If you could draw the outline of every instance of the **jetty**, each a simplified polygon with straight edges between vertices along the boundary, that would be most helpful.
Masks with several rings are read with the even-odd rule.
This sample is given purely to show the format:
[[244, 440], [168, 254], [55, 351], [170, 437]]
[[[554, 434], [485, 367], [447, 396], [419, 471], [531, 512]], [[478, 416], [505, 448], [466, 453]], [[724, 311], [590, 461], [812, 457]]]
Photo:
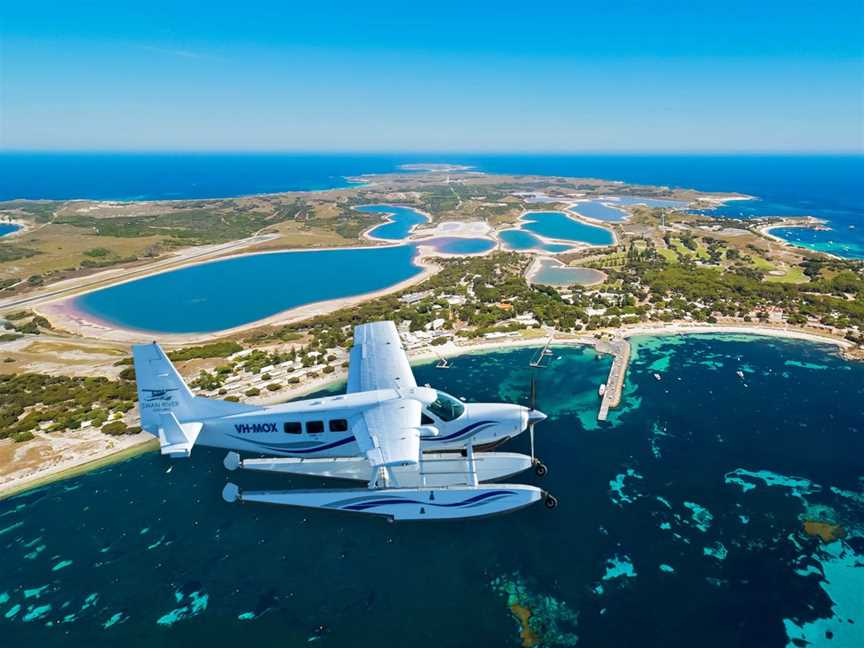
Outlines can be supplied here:
[[554, 331], [551, 331], [543, 347], [535, 358], [529, 364], [530, 367], [535, 368], [545, 368], [543, 361], [549, 356], [554, 354], [550, 349], [550, 347], [554, 338]]
[[630, 357], [630, 344], [626, 339], [618, 338], [610, 341], [598, 340], [595, 344], [596, 350], [601, 353], [607, 353], [613, 355], [613, 361], [610, 369], [597, 418], [600, 422], [607, 420], [609, 409], [619, 406], [625, 377]]

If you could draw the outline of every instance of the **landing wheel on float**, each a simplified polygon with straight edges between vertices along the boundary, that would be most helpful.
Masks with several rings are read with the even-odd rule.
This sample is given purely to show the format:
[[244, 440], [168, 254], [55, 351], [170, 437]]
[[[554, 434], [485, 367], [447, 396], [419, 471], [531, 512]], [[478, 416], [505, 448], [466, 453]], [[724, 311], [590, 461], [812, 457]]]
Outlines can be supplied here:
[[548, 474], [548, 468], [542, 462], [537, 462], [535, 465], [535, 474], [539, 477], [543, 477]]
[[546, 508], [551, 510], [556, 508], [558, 505], [558, 500], [554, 496], [550, 494], [546, 494], [544, 501], [544, 505]]

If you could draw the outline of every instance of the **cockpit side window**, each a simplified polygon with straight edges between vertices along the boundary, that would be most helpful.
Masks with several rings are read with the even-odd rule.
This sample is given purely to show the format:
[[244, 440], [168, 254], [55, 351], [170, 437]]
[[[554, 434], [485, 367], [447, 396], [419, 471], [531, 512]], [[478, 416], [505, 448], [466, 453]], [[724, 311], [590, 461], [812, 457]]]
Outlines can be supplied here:
[[441, 391], [437, 391], [437, 398], [433, 403], [428, 406], [428, 410], [444, 422], [448, 422], [456, 419], [462, 415], [465, 409], [463, 404], [458, 400], [451, 396]]

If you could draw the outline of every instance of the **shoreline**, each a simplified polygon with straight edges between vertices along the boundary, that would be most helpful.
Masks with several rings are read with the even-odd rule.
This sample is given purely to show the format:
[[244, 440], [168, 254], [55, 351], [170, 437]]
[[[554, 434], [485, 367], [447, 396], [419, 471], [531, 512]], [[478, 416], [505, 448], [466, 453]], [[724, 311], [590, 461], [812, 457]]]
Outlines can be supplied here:
[[[310, 303], [283, 310], [264, 318], [226, 329], [210, 332], [174, 333], [164, 333], [128, 328], [112, 323], [76, 309], [73, 302], [74, 297], [68, 297], [31, 308], [35, 312], [47, 318], [54, 328], [83, 337], [120, 342], [148, 342], [155, 339], [167, 345], [177, 345], [199, 343], [235, 335], [264, 326], [284, 325], [331, 312], [405, 289], [427, 279], [441, 269], [418, 249], [418, 253], [412, 261], [412, 265], [420, 270], [417, 274], [402, 281], [376, 291]], [[266, 251], [233, 256], [228, 258], [258, 254], [316, 251], [324, 248], [316, 248], [312, 250]], [[351, 249], [372, 249], [368, 246], [359, 246]], [[326, 248], [336, 250], [349, 248]]]
[[373, 225], [361, 233], [361, 238], [375, 242], [396, 243], [408, 243], [414, 231], [420, 224], [415, 224], [410, 227], [407, 236], [400, 239], [386, 239], [373, 236], [371, 232], [385, 225], [396, 222], [393, 218], [397, 212], [363, 212], [361, 208], [368, 207], [391, 207], [408, 209], [417, 213], [425, 217], [429, 225], [433, 220], [431, 215], [423, 211], [412, 206], [391, 204], [392, 203], [371, 203], [351, 207], [352, 210], [367, 214], [373, 214], [377, 213], [382, 214], [385, 218], [384, 222]]
[[[549, 210], [525, 210], [520, 215], [515, 227], [507, 228], [525, 231], [539, 238], [545, 243], [550, 244], [563, 244], [572, 246], [578, 248], [598, 249], [617, 246], [620, 242], [618, 235], [614, 228], [598, 220], [590, 219], [575, 212], [571, 212], [566, 207], [562, 210], [551, 209]], [[550, 238], [536, 233], [523, 227], [525, 217], [532, 213], [558, 213], [578, 223], [604, 230], [610, 233], [613, 239], [611, 243], [605, 244], [596, 244], [578, 240], [556, 239]]]
[[807, 246], [790, 241], [772, 233], [772, 230], [779, 229], [791, 229], [795, 228], [804, 229], [814, 229], [814, 226], [819, 226], [829, 222], [826, 220], [810, 216], [807, 223], [800, 223], [800, 217], [794, 217], [790, 219], [785, 218], [778, 222], [765, 225], [757, 226], [756, 231], [763, 236], [787, 248], [791, 248], [797, 250], [804, 250], [814, 254], [823, 254], [833, 259], [840, 260], [855, 260], [854, 257], [845, 257], [826, 251], [811, 248]]
[[[593, 270], [601, 274], [603, 278], [587, 283], [582, 283], [574, 282], [574, 284], [584, 288], [599, 285], [605, 282], [608, 276], [605, 272], [592, 268], [588, 268], [580, 266], [570, 266], [564, 263], [554, 256], [545, 256], [539, 253], [534, 258], [525, 275], [526, 281], [531, 285], [550, 285], [555, 286], [555, 284], [545, 284], [534, 282], [536, 276], [540, 271], [544, 260], [548, 259], [557, 263], [559, 268], [568, 268], [586, 270]], [[566, 285], [557, 287], [565, 287]]]
[[[693, 335], [704, 334], [735, 334], [799, 340], [814, 343], [833, 345], [843, 351], [855, 347], [852, 343], [843, 339], [792, 329], [756, 325], [671, 323], [660, 325], [643, 324], [611, 331], [598, 331], [596, 335], [608, 335], [628, 339], [641, 336]], [[79, 462], [68, 461], [0, 485], [0, 500], [108, 465], [142, 454], [156, 448], [156, 438], [148, 437], [119, 450], [111, 449], [89, 455]], [[474, 341], [464, 345], [449, 343], [433, 349], [426, 347], [407, 353], [412, 365], [435, 361], [443, 357], [450, 358], [468, 354], [503, 351], [520, 348], [542, 346], [549, 335], [538, 330], [538, 336]], [[277, 396], [255, 402], [259, 404], [272, 404], [288, 401], [346, 380], [348, 371], [341, 369], [318, 380], [282, 392]], [[551, 346], [587, 345], [595, 347], [604, 340], [591, 334], [574, 335], [569, 334], [565, 337], [553, 338]], [[841, 354], [845, 361], [854, 361], [851, 357]]]

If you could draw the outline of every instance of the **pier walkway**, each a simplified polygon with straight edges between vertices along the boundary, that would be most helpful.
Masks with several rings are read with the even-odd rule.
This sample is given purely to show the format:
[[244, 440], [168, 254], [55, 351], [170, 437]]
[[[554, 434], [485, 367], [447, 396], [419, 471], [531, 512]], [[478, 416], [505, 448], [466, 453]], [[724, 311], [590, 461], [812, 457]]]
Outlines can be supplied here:
[[612, 354], [614, 358], [606, 384], [606, 389], [602, 399], [597, 419], [603, 421], [607, 420], [609, 409], [619, 405], [630, 356], [630, 343], [625, 339], [619, 338], [611, 341], [598, 340], [595, 347], [598, 352]]

